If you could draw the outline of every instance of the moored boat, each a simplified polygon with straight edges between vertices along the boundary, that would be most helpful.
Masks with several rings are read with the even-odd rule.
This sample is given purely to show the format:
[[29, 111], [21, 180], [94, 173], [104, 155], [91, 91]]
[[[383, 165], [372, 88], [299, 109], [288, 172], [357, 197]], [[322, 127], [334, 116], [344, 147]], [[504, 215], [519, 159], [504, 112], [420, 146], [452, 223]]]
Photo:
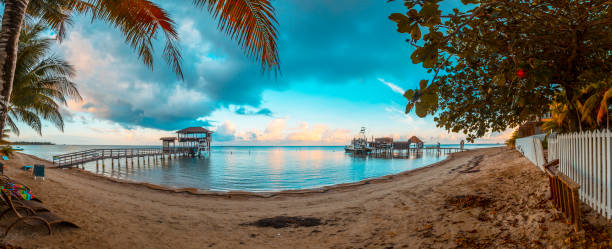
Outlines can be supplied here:
[[371, 149], [367, 140], [367, 138], [365, 135], [366, 128], [362, 127], [360, 132], [360, 136], [357, 137], [353, 139], [349, 145], [345, 146], [345, 152], [348, 153], [355, 153], [359, 154], [361, 153], [365, 154], [370, 152], [372, 150]]

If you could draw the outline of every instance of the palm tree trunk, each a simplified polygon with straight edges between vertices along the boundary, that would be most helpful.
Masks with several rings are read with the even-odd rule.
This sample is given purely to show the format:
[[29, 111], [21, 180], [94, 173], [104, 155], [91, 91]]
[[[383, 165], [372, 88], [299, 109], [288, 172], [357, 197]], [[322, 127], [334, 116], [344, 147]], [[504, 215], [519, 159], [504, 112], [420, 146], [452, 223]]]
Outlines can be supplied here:
[[4, 133], [4, 129], [7, 119], [9, 103], [11, 94], [17, 58], [19, 36], [28, 5], [30, 0], [5, 0], [4, 12], [2, 20], [2, 25], [0, 31], [0, 138]]

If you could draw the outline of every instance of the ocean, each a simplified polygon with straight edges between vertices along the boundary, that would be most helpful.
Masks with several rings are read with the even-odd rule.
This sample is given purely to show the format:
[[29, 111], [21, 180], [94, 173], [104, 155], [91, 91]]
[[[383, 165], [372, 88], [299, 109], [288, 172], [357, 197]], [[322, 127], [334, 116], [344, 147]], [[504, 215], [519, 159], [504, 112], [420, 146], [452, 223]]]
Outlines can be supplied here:
[[[355, 156], [345, 153], [343, 146], [213, 146], [208, 158], [190, 158], [186, 157], [154, 162], [143, 162], [126, 165], [123, 159], [120, 166], [111, 167], [110, 159], [105, 162], [105, 167], [96, 167], [95, 161], [85, 164], [85, 170], [111, 177], [138, 182], [146, 182], [176, 188], [190, 187], [214, 191], [235, 191], [233, 190], [260, 192], [315, 188], [325, 186], [359, 181], [398, 173], [419, 168], [444, 160], [448, 156], [433, 151], [412, 155], [408, 158], [396, 158], [390, 159]], [[23, 145], [24, 152], [51, 161], [54, 155], [96, 148], [140, 148], [144, 146], [76, 145]], [[500, 146], [499, 144], [466, 144], [465, 148], [470, 149]], [[460, 147], [457, 145], [442, 145], [442, 147]]]

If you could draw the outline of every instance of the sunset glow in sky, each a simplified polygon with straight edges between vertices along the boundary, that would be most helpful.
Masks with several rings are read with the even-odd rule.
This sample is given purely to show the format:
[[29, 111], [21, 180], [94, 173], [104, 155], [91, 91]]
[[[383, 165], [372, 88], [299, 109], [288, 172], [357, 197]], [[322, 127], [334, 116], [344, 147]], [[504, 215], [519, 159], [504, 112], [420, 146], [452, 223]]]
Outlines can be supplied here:
[[[181, 40], [185, 80], [181, 82], [158, 55], [153, 72], [143, 65], [118, 31], [105, 23], [91, 23], [88, 17], [77, 18], [66, 40], [57, 46], [56, 52], [75, 66], [78, 72], [75, 81], [84, 98], [84, 102], [72, 103], [64, 110], [66, 125], [63, 133], [47, 123], [42, 137], [23, 125], [21, 136], [11, 140], [48, 141], [61, 144], [160, 144], [159, 137], [171, 135], [175, 130], [191, 126], [205, 126], [215, 131], [213, 145], [344, 145], [365, 125], [370, 136], [391, 136], [397, 139], [405, 139], [413, 135], [419, 136], [427, 143], [457, 143], [464, 137], [435, 127], [432, 117], [421, 119], [412, 113], [406, 116], [403, 112], [406, 102], [402, 96], [403, 90], [417, 87], [419, 80], [429, 78], [422, 66], [411, 64], [410, 55], [413, 50], [388, 16], [394, 12], [406, 12], [401, 0], [390, 3], [378, 0], [310, 0], [278, 0], [274, 2], [279, 23], [279, 51], [281, 62], [281, 73], [276, 77], [272, 74], [261, 74], [259, 65], [246, 57], [236, 44], [216, 28], [216, 23], [206, 11], [195, 8], [189, 3], [175, 5], [172, 1], [155, 1], [165, 8], [176, 22]], [[508, 131], [500, 134], [490, 134], [477, 143], [503, 142], [509, 135]], [[159, 55], [163, 47], [157, 45]]]

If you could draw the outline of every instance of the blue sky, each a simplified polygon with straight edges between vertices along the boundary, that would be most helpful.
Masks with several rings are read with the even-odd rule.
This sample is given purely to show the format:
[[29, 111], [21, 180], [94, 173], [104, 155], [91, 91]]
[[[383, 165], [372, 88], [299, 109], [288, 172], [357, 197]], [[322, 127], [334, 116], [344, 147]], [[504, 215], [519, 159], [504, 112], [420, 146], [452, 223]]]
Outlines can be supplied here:
[[[197, 9], [189, 4], [180, 5], [164, 1], [154, 1], [166, 8], [177, 24], [184, 61], [185, 80], [180, 82], [159, 55], [152, 71], [143, 65], [129, 46], [125, 44], [120, 33], [105, 23], [91, 23], [89, 17], [78, 17], [70, 30], [69, 38], [56, 48], [56, 53], [64, 57], [78, 69], [78, 75], [75, 79], [84, 98], [84, 102], [72, 103], [63, 110], [67, 120], [64, 133], [47, 124], [41, 137], [25, 127], [20, 138], [14, 140], [49, 141], [61, 144], [158, 144], [160, 136], [170, 135], [177, 129], [192, 126], [206, 126], [215, 131], [214, 145], [339, 145], [347, 143], [359, 130], [361, 126], [367, 126], [370, 136], [392, 136], [399, 140], [416, 134], [427, 142], [457, 143], [464, 137], [436, 128], [431, 117], [420, 119], [413, 114], [405, 115], [402, 111], [406, 102], [401, 93], [404, 89], [415, 88], [419, 80], [429, 77], [420, 65], [413, 65], [409, 59], [412, 49], [405, 41], [406, 36], [396, 32], [396, 27], [387, 17], [394, 12], [405, 12], [402, 1], [388, 3], [378, 0], [310, 0], [274, 1], [279, 23], [279, 50], [282, 73], [277, 76], [261, 73], [259, 65], [247, 58], [234, 42], [216, 29], [216, 23], [206, 11]], [[502, 142], [508, 135], [508, 131], [501, 134], [491, 134], [477, 142]]]

